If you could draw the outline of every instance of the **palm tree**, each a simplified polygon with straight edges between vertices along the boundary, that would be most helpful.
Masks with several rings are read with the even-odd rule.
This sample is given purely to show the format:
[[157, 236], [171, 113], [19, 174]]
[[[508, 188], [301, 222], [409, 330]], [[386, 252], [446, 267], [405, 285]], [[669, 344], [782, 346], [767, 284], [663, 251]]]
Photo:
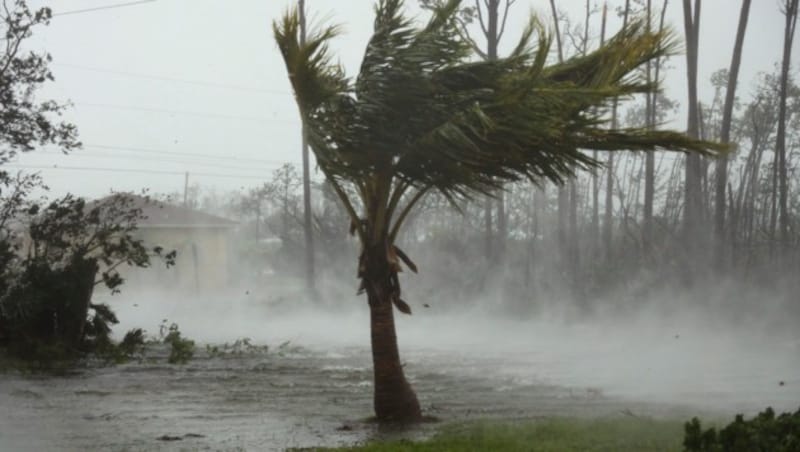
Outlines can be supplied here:
[[346, 77], [341, 67], [332, 63], [327, 44], [338, 32], [337, 26], [313, 30], [302, 43], [297, 11], [291, 11], [272, 25], [318, 165], [350, 216], [352, 233], [358, 236], [362, 247], [358, 263], [359, 293], [366, 292], [371, 316], [371, 336], [374, 371], [374, 409], [379, 421], [413, 421], [421, 419], [420, 404], [405, 377], [399, 357], [392, 306], [404, 313], [412, 313], [402, 296], [398, 275], [403, 265], [416, 273], [416, 265], [395, 243], [404, 221], [426, 193], [437, 191], [450, 201], [495, 193], [506, 183], [526, 178], [536, 184], [548, 179], [560, 184], [575, 171], [599, 164], [579, 149], [616, 150], [653, 150], [658, 148], [713, 154], [720, 146], [690, 139], [681, 133], [640, 129], [608, 129], [602, 113], [615, 97], [653, 91], [657, 87], [633, 76], [634, 69], [672, 50], [675, 44], [668, 32], [647, 33], [641, 22], [630, 25], [597, 51], [550, 66], [546, 64], [551, 39], [534, 18], [509, 56], [490, 61], [477, 59], [458, 29], [456, 17], [460, 0], [450, 0], [433, 10], [427, 24], [418, 29], [403, 14], [403, 0], [378, 0], [375, 10], [374, 33], [368, 44], [359, 75], [354, 80]]

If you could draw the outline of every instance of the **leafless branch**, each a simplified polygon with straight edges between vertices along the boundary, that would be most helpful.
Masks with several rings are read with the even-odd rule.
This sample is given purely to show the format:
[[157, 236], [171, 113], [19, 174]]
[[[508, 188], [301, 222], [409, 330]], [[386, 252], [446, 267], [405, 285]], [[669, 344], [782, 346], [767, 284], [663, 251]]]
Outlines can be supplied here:
[[500, 25], [500, 31], [498, 32], [497, 39], [498, 42], [501, 41], [503, 35], [506, 27], [509, 9], [517, 0], [506, 0], [505, 9], [504, 8], [503, 18]]
[[[475, 2], [477, 14], [482, 31], [484, 35], [488, 36], [488, 29], [484, 21], [482, 13], [482, 10], [479, 3], [479, 0], [475, 0]], [[488, 8], [488, 3], [487, 6]]]

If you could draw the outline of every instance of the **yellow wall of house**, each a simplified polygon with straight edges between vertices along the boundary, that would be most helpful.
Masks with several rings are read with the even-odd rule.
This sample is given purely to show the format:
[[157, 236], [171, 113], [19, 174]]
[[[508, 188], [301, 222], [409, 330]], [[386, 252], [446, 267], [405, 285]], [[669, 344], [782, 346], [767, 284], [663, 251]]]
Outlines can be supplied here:
[[126, 269], [120, 272], [126, 280], [126, 286], [142, 286], [155, 289], [168, 289], [191, 293], [225, 288], [228, 282], [228, 230], [224, 228], [152, 228], [142, 228], [136, 233], [149, 246], [161, 245], [166, 251], [177, 250], [176, 265], [168, 269], [157, 259], [153, 259], [151, 267], [146, 269]]

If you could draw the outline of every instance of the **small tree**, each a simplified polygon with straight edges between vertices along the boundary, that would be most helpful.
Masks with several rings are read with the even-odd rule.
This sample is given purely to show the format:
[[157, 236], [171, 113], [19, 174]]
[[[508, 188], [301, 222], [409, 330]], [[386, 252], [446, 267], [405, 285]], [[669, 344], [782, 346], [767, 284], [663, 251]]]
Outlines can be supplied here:
[[254, 239], [257, 244], [261, 237], [261, 225], [265, 211], [264, 205], [271, 194], [271, 188], [266, 184], [250, 189], [245, 193], [242, 193], [235, 201], [232, 207], [234, 212], [245, 217], [254, 217]]
[[35, 26], [48, 24], [51, 17], [51, 10], [47, 8], [31, 11], [24, 0], [2, 0], [0, 11], [0, 19], [3, 39], [0, 43], [0, 122], [0, 164], [5, 163], [19, 152], [33, 151], [35, 145], [56, 144], [65, 152], [81, 145], [77, 140], [77, 130], [74, 125], [66, 123], [56, 123], [52, 121], [53, 116], [60, 115], [65, 106], [52, 101], [38, 102], [35, 96], [37, 90], [48, 81], [53, 80], [53, 76], [48, 67], [51, 58], [48, 53], [26, 52], [22, 50], [22, 43], [31, 36]]
[[[70, 352], [85, 349], [89, 342], [107, 338], [110, 323], [116, 323], [116, 318], [107, 306], [90, 303], [94, 286], [104, 284], [115, 292], [124, 281], [116, 269], [121, 265], [149, 266], [151, 254], [161, 255], [163, 250], [157, 247], [149, 248], [133, 234], [142, 212], [134, 207], [130, 198], [116, 195], [97, 203], [87, 204], [85, 200], [69, 195], [51, 202], [30, 198], [31, 192], [45, 187], [37, 175], [12, 175], [0, 169], [0, 342], [27, 353], [42, 345]], [[65, 152], [80, 146], [75, 125], [54, 120], [66, 107], [53, 101], [37, 101], [36, 92], [53, 77], [48, 67], [51, 57], [45, 52], [23, 51], [23, 44], [36, 26], [48, 24], [52, 15], [49, 7], [32, 11], [23, 0], [1, 0], [0, 20], [3, 38], [0, 51], [0, 166], [20, 152], [32, 151], [37, 145], [55, 144]], [[165, 256], [168, 264], [174, 261], [174, 252]]]
[[398, 351], [392, 306], [409, 315], [412, 311], [402, 297], [398, 276], [402, 264], [416, 272], [416, 266], [395, 242], [405, 220], [426, 193], [438, 192], [454, 204], [457, 198], [493, 194], [505, 183], [526, 178], [537, 184], [546, 179], [560, 184], [576, 169], [594, 166], [598, 163], [579, 149], [616, 150], [653, 150], [659, 148], [688, 152], [710, 153], [719, 146], [693, 140], [680, 133], [642, 129], [604, 128], [603, 112], [615, 97], [654, 91], [657, 87], [632, 75], [636, 68], [675, 49], [670, 32], [647, 33], [641, 21], [633, 23], [596, 51], [550, 66], [546, 64], [551, 39], [533, 19], [509, 57], [479, 62], [458, 29], [459, 0], [451, 0], [434, 9], [427, 24], [418, 29], [402, 14], [403, 0], [379, 0], [376, 7], [375, 29], [356, 80], [348, 79], [340, 67], [331, 63], [326, 43], [338, 33], [336, 26], [314, 31], [302, 42], [297, 11], [290, 12], [274, 24], [274, 33], [285, 62], [316, 161], [349, 213], [352, 231], [362, 242], [357, 273], [370, 308], [375, 412], [379, 421], [413, 421], [421, 419], [419, 403], [404, 375]]
[[77, 352], [89, 351], [107, 342], [111, 324], [118, 321], [107, 305], [91, 303], [94, 286], [102, 284], [116, 293], [124, 281], [118, 270], [121, 265], [148, 267], [152, 256], [164, 257], [168, 266], [174, 263], [175, 251], [166, 253], [160, 246], [150, 247], [135, 235], [137, 222], [143, 218], [141, 210], [133, 205], [134, 199], [123, 194], [116, 194], [92, 204], [70, 194], [51, 202], [29, 199], [26, 195], [30, 190], [41, 186], [38, 176], [32, 175], [11, 178], [4, 171], [0, 176], [0, 184], [10, 196], [1, 197], [0, 238], [2, 273], [0, 277], [0, 339], [16, 354], [26, 358], [44, 357], [41, 352], [55, 352], [57, 356], [70, 356]]

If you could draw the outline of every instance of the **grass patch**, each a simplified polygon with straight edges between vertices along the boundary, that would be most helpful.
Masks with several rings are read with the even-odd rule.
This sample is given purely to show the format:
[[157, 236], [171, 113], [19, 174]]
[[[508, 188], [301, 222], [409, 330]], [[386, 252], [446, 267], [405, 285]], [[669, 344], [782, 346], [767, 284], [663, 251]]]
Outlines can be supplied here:
[[636, 451], [682, 451], [683, 422], [634, 418], [602, 419], [586, 419], [554, 418], [544, 420], [510, 423], [478, 423], [447, 427], [430, 440], [415, 442], [406, 440], [387, 442], [375, 442], [352, 448], [332, 449], [340, 451], [526, 451], [558, 452], [563, 451], [606, 451], [613, 452]]

